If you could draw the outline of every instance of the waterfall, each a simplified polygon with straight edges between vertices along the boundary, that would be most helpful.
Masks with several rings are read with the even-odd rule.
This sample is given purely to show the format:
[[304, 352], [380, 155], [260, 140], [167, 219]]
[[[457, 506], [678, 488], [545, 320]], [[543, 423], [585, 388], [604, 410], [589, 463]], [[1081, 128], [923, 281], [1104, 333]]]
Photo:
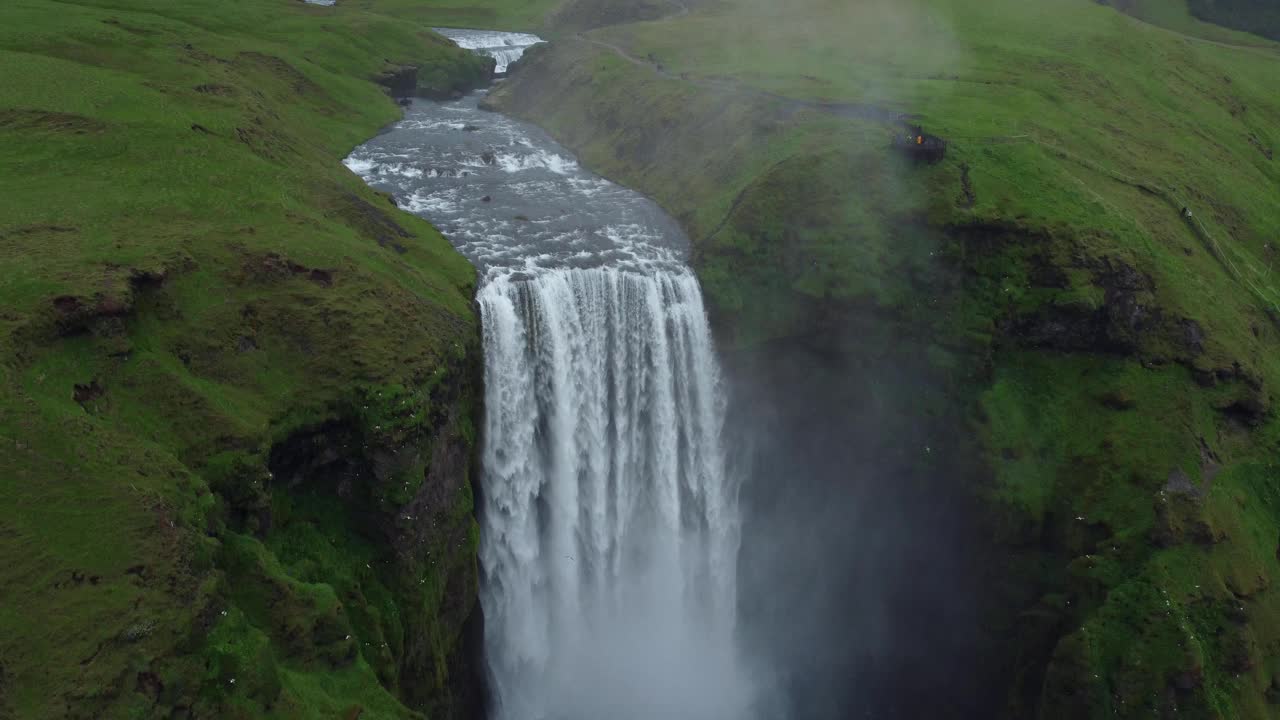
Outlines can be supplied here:
[[434, 28], [436, 32], [452, 40], [460, 47], [494, 58], [496, 62], [495, 72], [501, 74], [507, 71], [509, 65], [519, 59], [527, 48], [543, 41], [538, 36], [529, 34], [446, 28]]
[[[739, 542], [738, 475], [726, 472], [724, 393], [697, 280], [681, 261], [688, 243], [677, 223], [644, 197], [588, 172], [541, 130], [509, 117], [478, 110], [478, 96], [443, 103], [414, 102], [401, 123], [355, 150], [346, 162], [353, 171], [436, 224], [479, 269], [486, 386], [481, 489], [481, 599], [495, 720], [743, 720], [780, 717], [751, 704], [769, 693], [749, 682], [735, 642], [736, 568]], [[522, 47], [537, 37], [451, 29], [448, 36], [481, 52]]]
[[748, 717], [749, 689], [734, 646], [735, 568], [738, 540], [737, 484], [726, 475], [721, 435], [725, 411], [719, 372], [696, 278], [685, 268], [637, 271], [598, 268], [543, 270], [531, 276], [500, 273], [479, 291], [486, 357], [486, 404], [482, 554], [487, 649], [499, 720], [649, 720], [653, 719], [732, 720]]

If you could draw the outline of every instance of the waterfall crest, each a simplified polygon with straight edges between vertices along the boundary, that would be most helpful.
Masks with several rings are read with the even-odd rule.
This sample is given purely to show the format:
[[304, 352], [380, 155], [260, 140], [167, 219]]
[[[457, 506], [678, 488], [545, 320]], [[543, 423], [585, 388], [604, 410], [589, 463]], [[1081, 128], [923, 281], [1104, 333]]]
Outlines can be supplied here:
[[734, 649], [735, 566], [738, 543], [737, 486], [725, 473], [721, 436], [725, 410], [719, 375], [697, 281], [688, 270], [658, 270], [648, 273], [598, 268], [551, 270], [523, 280], [501, 275], [480, 290], [486, 358], [486, 426], [482, 553], [487, 649], [498, 705], [496, 716], [504, 720], [565, 720], [683, 718], [714, 720], [746, 717], [747, 686]]
[[496, 62], [495, 73], [506, 73], [510, 64], [518, 60], [527, 48], [543, 41], [538, 36], [529, 34], [449, 28], [434, 28], [436, 32], [452, 40], [460, 47], [494, 58]]
[[[481, 272], [478, 294], [484, 333], [486, 395], [480, 511], [482, 584], [486, 653], [496, 720], [749, 720], [750, 699], [764, 693], [747, 681], [735, 640], [736, 566], [739, 542], [738, 474], [725, 472], [723, 386], [697, 280], [683, 262], [688, 240], [675, 222], [645, 197], [588, 172], [541, 130], [509, 117], [481, 111], [475, 95], [444, 103], [415, 102], [397, 126], [360, 147], [346, 160], [348, 167], [439, 227]], [[479, 31], [450, 31], [452, 37], [475, 48], [519, 48], [532, 38]]]

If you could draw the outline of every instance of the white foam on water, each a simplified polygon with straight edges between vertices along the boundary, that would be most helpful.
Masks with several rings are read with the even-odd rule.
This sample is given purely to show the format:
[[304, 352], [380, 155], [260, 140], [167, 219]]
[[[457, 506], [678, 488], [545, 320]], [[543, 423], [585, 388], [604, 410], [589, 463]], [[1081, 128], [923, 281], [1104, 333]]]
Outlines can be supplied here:
[[496, 62], [495, 72], [502, 73], [507, 71], [510, 64], [519, 59], [527, 48], [544, 41], [539, 37], [532, 34], [446, 28], [435, 28], [436, 32], [452, 40], [461, 48], [468, 49], [494, 58]]
[[486, 403], [482, 561], [487, 577], [483, 594], [487, 648], [501, 720], [540, 718], [644, 720], [730, 720], [750, 717], [751, 684], [734, 642], [738, 537], [738, 483], [726, 473], [721, 438], [725, 406], [719, 371], [697, 281], [687, 269], [638, 273], [609, 268], [558, 268], [525, 275], [492, 271], [479, 294], [486, 352]]
[[543, 168], [560, 175], [566, 175], [578, 168], [577, 162], [561, 155], [543, 150], [536, 150], [532, 153], [516, 155], [503, 153], [496, 153], [495, 158], [495, 165], [509, 173], [515, 173], [536, 168]]
[[397, 124], [397, 127], [409, 129], [432, 130], [445, 128], [453, 130], [464, 130], [467, 124], [450, 120], [435, 120], [427, 121], [410, 119], [406, 119]]
[[398, 163], [391, 163], [378, 166], [377, 171], [380, 175], [394, 176], [404, 178], [418, 178], [423, 176], [423, 171], [411, 165]]
[[608, 181], [601, 178], [586, 178], [572, 177], [567, 180], [573, 188], [578, 192], [584, 195], [593, 196], [610, 189], [614, 185]]
[[376, 163], [368, 157], [353, 154], [342, 161], [353, 172], [362, 177], [365, 177], [375, 169]]
[[436, 192], [424, 193], [418, 190], [409, 196], [406, 206], [411, 212], [428, 215], [437, 214], [450, 214], [456, 211], [458, 207], [458, 190], [445, 190]]

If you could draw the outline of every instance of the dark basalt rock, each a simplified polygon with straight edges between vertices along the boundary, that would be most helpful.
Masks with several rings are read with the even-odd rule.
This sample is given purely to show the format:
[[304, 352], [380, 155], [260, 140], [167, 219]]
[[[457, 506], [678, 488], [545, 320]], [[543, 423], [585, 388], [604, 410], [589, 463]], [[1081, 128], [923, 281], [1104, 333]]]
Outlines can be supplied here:
[[1256, 427], [1262, 424], [1268, 413], [1269, 409], [1266, 403], [1262, 398], [1255, 395], [1250, 395], [1239, 399], [1224, 408], [1222, 412], [1229, 417], [1249, 427]]
[[[1126, 355], [1149, 354], [1149, 361], [1158, 364], [1166, 359], [1189, 364], [1206, 351], [1207, 335], [1203, 327], [1193, 319], [1168, 316], [1159, 306], [1153, 295], [1154, 284], [1148, 276], [1129, 265], [1113, 258], [1105, 258], [1087, 264], [1092, 274], [1092, 284], [1103, 291], [1104, 299], [1100, 306], [1084, 303], [1069, 303], [1046, 306], [1011, 318], [1003, 324], [1006, 335], [1025, 346], [1065, 352], [1100, 352]], [[1055, 273], [1033, 266], [1030, 276], [1037, 287], [1061, 287], [1066, 279], [1060, 269]], [[1197, 381], [1205, 386], [1217, 382], [1213, 372], [1194, 369]]]
[[[384, 660], [382, 681], [412, 707], [433, 707], [432, 717], [482, 717], [486, 693], [481, 659], [483, 622], [478, 609], [476, 566], [472, 559], [455, 555], [466, 546], [474, 521], [456, 514], [458, 498], [469, 478], [474, 476], [476, 455], [467, 434], [469, 397], [478, 385], [481, 369], [472, 357], [451, 368], [454, 382], [441, 384], [422, 405], [433, 409], [429, 422], [411, 427], [379, 423], [370, 426], [354, 417], [334, 420], [297, 432], [271, 448], [267, 489], [273, 494], [314, 493], [329, 494], [340, 499], [348, 514], [346, 522], [382, 552], [378, 573], [399, 591], [394, 598], [397, 626], [403, 628], [403, 641]], [[416, 594], [421, 578], [438, 567], [445, 569], [439, 577], [445, 584], [439, 606], [427, 613]], [[427, 628], [446, 628], [458, 641], [446, 658], [441, 656]], [[441, 660], [448, 664], [448, 686], [419, 680], [436, 677]], [[409, 495], [399, 495], [407, 481], [417, 485]]]
[[394, 97], [404, 99], [412, 97], [417, 87], [418, 77], [418, 70], [415, 66], [395, 65], [390, 65], [374, 77], [374, 81], [385, 88]]
[[1205, 334], [1201, 325], [1193, 320], [1184, 318], [1181, 322], [1183, 332], [1182, 336], [1183, 344], [1193, 355], [1197, 355], [1203, 352], [1204, 346]]
[[1150, 539], [1154, 547], [1165, 548], [1186, 544], [1208, 547], [1224, 541], [1227, 536], [1211, 522], [1203, 503], [1203, 488], [1198, 487], [1180, 470], [1174, 470], [1167, 484], [1157, 495], [1154, 505], [1155, 522], [1151, 530]]
[[100, 336], [124, 336], [123, 320], [133, 312], [137, 296], [162, 288], [168, 277], [168, 269], [148, 270], [134, 268], [129, 270], [122, 285], [98, 292], [89, 297], [77, 295], [61, 295], [52, 299], [53, 317], [56, 334], [64, 338], [88, 332], [92, 332]]
[[412, 235], [397, 223], [394, 215], [352, 193], [345, 193], [342, 197], [342, 202], [335, 207], [335, 214], [354, 229], [375, 240], [382, 247], [390, 247], [402, 254], [405, 249], [401, 242]]
[[1124, 292], [1109, 292], [1103, 307], [1095, 309], [1077, 305], [1050, 306], [1033, 315], [1017, 317], [1005, 327], [1008, 335], [1027, 346], [1066, 352], [1101, 352], [1132, 354], [1138, 350], [1143, 336], [1159, 325], [1162, 315], [1159, 308], [1145, 306], [1133, 294]]
[[908, 125], [905, 131], [894, 135], [892, 142], [892, 147], [918, 163], [936, 164], [945, 158], [947, 147], [946, 141], [939, 137], [925, 133], [921, 126], [915, 125]]
[[1118, 411], [1125, 411], [1133, 409], [1136, 405], [1134, 399], [1126, 393], [1119, 391], [1109, 391], [1098, 398], [1100, 403], [1107, 408]]
[[104, 390], [96, 379], [86, 384], [76, 384], [74, 387], [73, 398], [78, 404], [85, 405], [100, 397], [104, 394]]

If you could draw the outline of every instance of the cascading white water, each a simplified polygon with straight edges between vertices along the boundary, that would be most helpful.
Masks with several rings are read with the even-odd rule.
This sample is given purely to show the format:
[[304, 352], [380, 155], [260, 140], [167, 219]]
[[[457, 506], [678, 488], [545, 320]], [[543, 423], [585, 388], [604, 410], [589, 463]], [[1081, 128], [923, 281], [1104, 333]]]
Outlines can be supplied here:
[[598, 268], [549, 270], [521, 280], [505, 274], [489, 281], [480, 292], [486, 354], [485, 495], [481, 558], [488, 578], [483, 596], [489, 657], [501, 720], [689, 719], [718, 720], [748, 717], [750, 691], [734, 645], [735, 567], [738, 542], [737, 485], [726, 475], [721, 436], [724, 407], [719, 374], [697, 282], [686, 269], [635, 271]]
[[[446, 103], [414, 103], [403, 122], [354, 151], [347, 166], [439, 226], [484, 275], [478, 295], [483, 322], [486, 388], [481, 517], [482, 602], [495, 720], [750, 720], [756, 695], [735, 643], [736, 567], [739, 538], [736, 478], [726, 472], [722, 432], [726, 405], [698, 282], [679, 260], [687, 243], [678, 226], [649, 200], [583, 170], [566, 151], [534, 127], [477, 108], [477, 97]], [[448, 31], [460, 43], [493, 55], [494, 48], [519, 49], [535, 37], [472, 31]]]
[[437, 32], [451, 39], [460, 47], [494, 58], [496, 62], [495, 72], [501, 74], [507, 71], [509, 65], [519, 59], [528, 47], [543, 42], [538, 36], [529, 34], [446, 28], [434, 28]]

